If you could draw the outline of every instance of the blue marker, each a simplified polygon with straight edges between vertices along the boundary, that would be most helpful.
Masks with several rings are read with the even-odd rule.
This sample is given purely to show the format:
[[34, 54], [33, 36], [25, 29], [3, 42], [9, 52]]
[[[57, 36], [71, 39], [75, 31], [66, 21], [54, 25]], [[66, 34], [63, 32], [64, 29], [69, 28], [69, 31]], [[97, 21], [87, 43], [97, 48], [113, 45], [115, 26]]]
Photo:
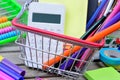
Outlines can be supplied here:
[[86, 32], [88, 30], [95, 20], [100, 14], [101, 12], [108, 0], [102, 0], [101, 4], [99, 6], [91, 18], [88, 22], [86, 28]]

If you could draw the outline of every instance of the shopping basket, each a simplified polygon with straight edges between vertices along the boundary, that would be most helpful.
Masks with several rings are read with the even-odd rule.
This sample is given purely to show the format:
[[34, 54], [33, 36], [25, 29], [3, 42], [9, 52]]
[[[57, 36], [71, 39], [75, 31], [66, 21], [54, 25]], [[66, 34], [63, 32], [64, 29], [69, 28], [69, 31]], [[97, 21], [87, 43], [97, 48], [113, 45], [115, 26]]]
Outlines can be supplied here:
[[[23, 17], [22, 15], [26, 14], [27, 10], [28, 12], [28, 7], [32, 0], [28, 0], [24, 5], [21, 11], [16, 18], [12, 21], [13, 25], [16, 28], [20, 30], [21, 30], [21, 35], [19, 35], [19, 37], [16, 42], [16, 44], [20, 45], [21, 51], [20, 57], [23, 61], [24, 60], [26, 66], [35, 68], [40, 69], [44, 71], [46, 71], [50, 73], [54, 73], [58, 75], [65, 76], [71, 78], [77, 78], [81, 75], [86, 71], [89, 64], [91, 63], [92, 59], [93, 51], [102, 47], [103, 45], [103, 43], [100, 44], [96, 43], [90, 42], [76, 38], [53, 32], [44, 30], [42, 29], [35, 28], [31, 26], [27, 26], [26, 20], [27, 22], [27, 15], [25, 18], [25, 16]], [[86, 59], [81, 60], [79, 54], [79, 57], [71, 58], [71, 55], [75, 53], [76, 51], [84, 53], [84, 52], [80, 51], [80, 47], [81, 48], [84, 47], [86, 49], [87, 49], [91, 50], [86, 53], [91, 55], [87, 56], [89, 55], [84, 56], [88, 58]], [[67, 61], [72, 60], [72, 64], [73, 63], [70, 67], [66, 68], [60, 68], [64, 61], [66, 61], [66, 64], [63, 66], [66, 66], [67, 62]], [[82, 62], [82, 67], [80, 67], [79, 71], [74, 68], [76, 62]], [[45, 44], [48, 48], [48, 50], [44, 50], [44, 38], [45, 40], [47, 37], [48, 43], [49, 44]], [[31, 35], [30, 37], [29, 34], [32, 34], [34, 39], [33, 38], [34, 44], [34, 46], [31, 46], [30, 39]], [[62, 46], [62, 51], [58, 51], [59, 47], [59, 43], [62, 43], [63, 47]], [[41, 42], [41, 44], [37, 43], [37, 37], [41, 38], [42, 39], [38, 42]], [[52, 41], [54, 41], [57, 43], [54, 46], [52, 45]], [[28, 36], [24, 37], [22, 36], [22, 34], [26, 34]], [[54, 48], [54, 50], [51, 50], [51, 47], [55, 47]], [[44, 62], [45, 57], [47, 60], [47, 62]], [[26, 51], [26, 48], [29, 52], [29, 55]], [[42, 48], [38, 47], [38, 45], [41, 45]], [[59, 52], [61, 54], [56, 54]], [[68, 49], [67, 44], [69, 47]], [[41, 62], [39, 61], [42, 60]], [[52, 55], [52, 59], [51, 57]], [[67, 46], [67, 49], [66, 48]]]

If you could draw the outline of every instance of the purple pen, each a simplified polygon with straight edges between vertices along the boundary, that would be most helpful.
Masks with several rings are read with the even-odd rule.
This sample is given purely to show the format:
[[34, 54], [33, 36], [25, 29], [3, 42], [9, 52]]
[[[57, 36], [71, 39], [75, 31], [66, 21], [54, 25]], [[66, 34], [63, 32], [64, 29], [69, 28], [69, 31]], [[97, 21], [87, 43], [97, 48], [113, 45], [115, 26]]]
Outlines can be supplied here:
[[0, 62], [4, 64], [19, 74], [23, 76], [25, 75], [25, 70], [24, 70], [21, 68], [17, 66], [8, 60], [4, 58], [4, 59]]
[[102, 11], [104, 7], [108, 0], [102, 0], [101, 4], [100, 5], [95, 12], [91, 18], [88, 22], [86, 28], [87, 31], [93, 23], [95, 21]]
[[120, 12], [118, 12], [112, 19], [103, 26], [100, 30], [101, 31], [114, 24], [120, 20]]
[[83, 52], [88, 48], [83, 48], [83, 49], [76, 52], [71, 56], [71, 58], [75, 58], [73, 59], [72, 59], [68, 58], [68, 60], [66, 60], [60, 65], [60, 69], [63, 69], [64, 70], [72, 66], [74, 61], [76, 60], [73, 60], [76, 58], [79, 59], [80, 57], [81, 55], [82, 57]]
[[1, 71], [8, 75], [16, 80], [24, 80], [24, 78], [19, 74], [8, 67], [2, 63], [0, 63], [0, 71]]

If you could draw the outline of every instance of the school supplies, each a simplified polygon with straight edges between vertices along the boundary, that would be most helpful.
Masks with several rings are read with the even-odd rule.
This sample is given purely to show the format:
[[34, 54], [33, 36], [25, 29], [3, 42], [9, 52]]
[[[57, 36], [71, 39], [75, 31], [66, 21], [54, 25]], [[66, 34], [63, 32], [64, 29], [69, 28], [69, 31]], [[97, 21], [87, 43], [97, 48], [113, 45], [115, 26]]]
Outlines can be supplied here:
[[[93, 53], [94, 53], [93, 50], [89, 48], [84, 53], [81, 57], [78, 63], [78, 62], [75, 64], [75, 68], [79, 72], [80, 70], [82, 70], [86, 63], [86, 62], [84, 62], [84, 61], [90, 60], [91, 57], [93, 56]], [[83, 60], [85, 60], [83, 61]], [[89, 53], [89, 54], [88, 53]]]
[[[76, 78], [79, 74], [79, 76], [82, 74], [75, 71], [69, 70], [71, 71], [67, 70], [61, 70], [52, 66], [51, 65], [53, 65], [57, 62], [56, 61], [60, 62], [61, 65], [61, 60], [62, 58], [66, 58], [68, 59], [71, 57], [67, 57], [71, 55], [71, 53], [78, 51], [80, 48], [79, 46], [81, 45], [78, 45], [82, 43], [82, 46], [87, 47], [93, 48], [97, 48], [101, 47], [97, 45], [99, 44], [94, 43], [93, 45], [93, 43], [89, 43], [88, 41], [77, 39], [70, 37], [60, 34], [54, 33], [55, 32], [46, 31], [45, 29], [45, 31], [41, 29], [35, 28], [31, 26], [26, 26], [23, 20], [22, 22], [18, 20], [21, 19], [22, 19], [21, 16], [24, 10], [21, 10], [20, 14], [13, 20], [13, 25], [17, 27], [17, 28], [27, 32], [30, 32], [34, 34], [34, 36], [42, 36], [43, 38], [45, 37], [56, 40], [59, 42], [65, 42], [66, 45], [67, 43], [72, 44], [71, 48], [68, 50], [64, 50], [63, 53], [62, 51], [63, 55], [55, 55], [53, 62], [53, 63], [49, 66], [48, 64], [52, 62], [48, 61], [49, 62], [45, 65], [46, 64], [40, 64], [36, 62], [32, 59], [32, 58], [31, 56], [29, 60], [28, 57], [24, 54], [26, 54], [24, 51], [26, 47], [30, 50], [28, 51], [35, 50], [37, 52], [35, 54], [30, 54], [30, 56], [34, 55], [38, 58], [36, 58], [36, 61], [39, 60], [40, 57], [37, 57], [38, 54], [37, 51], [41, 51], [42, 53], [46, 52], [42, 49], [42, 50], [35, 48], [37, 47], [27, 46], [25, 43], [27, 42], [23, 42], [26, 40], [24, 38], [20, 38], [17, 40], [17, 44], [21, 45], [22, 46], [21, 50], [22, 49], [24, 53], [22, 53], [20, 57], [27, 63], [29, 63], [29, 61], [32, 65], [33, 68], [35, 66], [32, 64], [37, 64], [37, 69], [39, 69], [39, 65], [40, 66], [42, 65], [44, 69], [45, 70], [49, 72], [58, 74], [69, 77]], [[120, 23], [118, 24], [117, 22], [115, 25], [114, 23], [114, 28], [117, 28], [117, 29], [114, 29], [117, 30], [118, 29], [118, 26]], [[100, 34], [99, 40], [109, 34], [108, 32], [107, 34], [105, 34], [105, 35], [101, 37]], [[54, 56], [54, 53], [50, 53], [49, 51], [47, 52], [46, 53], [46, 54], [50, 54], [50, 55], [53, 54]], [[25, 4], [24, 7], [26, 7], [30, 4]], [[66, 51], [67, 55], [66, 53], [64, 57], [64, 51]], [[92, 39], [91, 41], [97, 41], [93, 39]], [[43, 54], [42, 54], [41, 58], [45, 55]], [[110, 33], [114, 31], [113, 29], [111, 29], [112, 31]], [[48, 58], [49, 60], [49, 57], [49, 56], [45, 58]], [[56, 49], [57, 51], [57, 47], [56, 45]], [[104, 32], [106, 33], [108, 31]], [[98, 35], [96, 36], [95, 37], [99, 36]], [[83, 68], [86, 69], [86, 67]], [[28, 8], [23, 8], [26, 9]], [[116, 25], [117, 27], [115, 27]], [[44, 42], [43, 40], [42, 42]], [[50, 45], [49, 43], [48, 45]], [[52, 47], [51, 45], [50, 47]], [[76, 60], [75, 58], [74, 60]], [[60, 74], [59, 72], [60, 70]], [[60, 59], [57, 59], [58, 58]], [[88, 62], [89, 64], [89, 61]]]
[[100, 60], [106, 64], [108, 65], [115, 66], [115, 67], [120, 66], [120, 50], [119, 50], [115, 48], [102, 48], [100, 51]]
[[[90, 29], [84, 34], [83, 35], [81, 38], [82, 39], [86, 39], [90, 33], [92, 33], [98, 26], [99, 28], [99, 25], [103, 23], [106, 18], [108, 13], [109, 13], [109, 9], [111, 8], [113, 1], [114, 0], [111, 0], [109, 3], [107, 8], [104, 14], [101, 18], [102, 19], [98, 20], [95, 24], [94, 23], [92, 27], [90, 27]], [[60, 65], [60, 69], [66, 69], [70, 67], [72, 65], [74, 65], [72, 64], [76, 62], [72, 59], [69, 59], [65, 61]], [[76, 53], [72, 55], [71, 58], [77, 58], [77, 59], [81, 57], [82, 57], [82, 56], [87, 48], [83, 49], [81, 51], [75, 52]], [[78, 64], [77, 66], [79, 67]], [[90, 54], [89, 52], [88, 54]], [[83, 53], [83, 51], [84, 51], [84, 52]], [[81, 62], [81, 61], [80, 60], [80, 62]]]
[[4, 72], [0, 71], [0, 80], [15, 80], [13, 78], [5, 74]]
[[114, 24], [120, 20], [120, 19], [119, 15], [120, 17], [120, 12], [119, 12], [112, 18], [110, 19], [112, 20], [108, 20], [110, 21], [106, 23], [100, 30], [103, 30], [110, 26]]
[[[1, 72], [0, 78], [2, 78], [2, 80], [24, 80], [24, 78], [23, 78], [25, 74], [25, 70], [22, 69], [8, 60], [2, 56], [0, 56], [0, 74]], [[2, 76], [3, 74], [4, 76], [5, 77]]]
[[39, 2], [53, 3], [57, 4], [61, 4], [65, 6], [66, 10], [65, 24], [64, 33], [66, 35], [78, 38], [84, 34], [85, 32], [86, 27], [87, 15], [88, 0], [39, 0]]
[[86, 79], [87, 78], [89, 80], [120, 80], [120, 73], [115, 70], [114, 68], [110, 67], [105, 67], [107, 68], [102, 68], [94, 70], [86, 71], [84, 75]]
[[[98, 27], [99, 27], [100, 24], [104, 21], [106, 17], [103, 17], [95, 23], [85, 34], [83, 34], [81, 38], [79, 38], [84, 40]], [[60, 69], [66, 69], [70, 67], [72, 65], [74, 64], [72, 63], [77, 63], [72, 59], [67, 59], [69, 60], [65, 60], [60, 66]], [[75, 58], [79, 59], [81, 56], [82, 58], [82, 56], [87, 49], [88, 48], [84, 48], [76, 52], [72, 55], [71, 54], [71, 58]], [[90, 53], [89, 52], [89, 54], [90, 54]], [[81, 61], [80, 60], [80, 62], [81, 62]]]
[[25, 70], [22, 69], [17, 66], [5, 58], [1, 56], [0, 55], [1, 60], [0, 58], [0, 63], [1, 63], [5, 65], [11, 69], [12, 70], [23, 76], [25, 75]]
[[86, 32], [87, 33], [84, 33], [81, 37], [81, 39], [86, 39], [88, 36], [90, 34], [96, 29], [99, 27], [100, 27], [100, 26], [104, 21], [106, 18], [106, 16], [104, 16], [101, 18], [96, 22], [94, 23], [96, 24], [92, 24], [94, 25], [90, 27]]
[[[2, 22], [6, 22], [8, 20], [12, 20], [19, 12], [21, 8], [21, 6], [15, 1], [17, 0], [1, 0], [0, 3], [0, 16], [2, 16], [0, 19], [0, 24]], [[4, 17], [3, 18], [3, 16], [4, 16]]]
[[[86, 41], [95, 42], [100, 40], [109, 34], [119, 29], [120, 28], [119, 24], [120, 26], [120, 21], [118, 22], [104, 30], [95, 34], [95, 35], [87, 39], [86, 40]], [[49, 60], [49, 64], [48, 62], [46, 62], [43, 64], [46, 65], [50, 66], [60, 61], [62, 57], [58, 56], [57, 56], [54, 58]], [[81, 46], [76, 46], [73, 48], [73, 52], [72, 53], [76, 52], [77, 50], [81, 49]], [[67, 56], [69, 55], [69, 51], [70, 51], [72, 50], [66, 50], [66, 52], [65, 50], [63, 54], [60, 55]], [[45, 69], [48, 67], [44, 66], [44, 70]]]
[[120, 10], [120, 1], [118, 0], [117, 1], [117, 2], [111, 13], [107, 18], [103, 24], [102, 26], [103, 26], [111, 20], [113, 16], [114, 17]]
[[[77, 45], [81, 45], [82, 43], [82, 46], [87, 47], [94, 48], [92, 47], [96, 48], [97, 47], [98, 49], [99, 45], [95, 43], [84, 42], [86, 41], [84, 41], [76, 38], [68, 37], [70, 36], [65, 36], [65, 35], [52, 32], [36, 28], [35, 28], [31, 26], [26, 26], [24, 20], [25, 20], [22, 16], [21, 18], [21, 14], [26, 10], [23, 10], [25, 9], [29, 9], [27, 8], [28, 4], [25, 4], [24, 7], [24, 9], [23, 8], [20, 13], [16, 18], [17, 22], [13, 20], [13, 25], [19, 28], [16, 29], [20, 29], [29, 32], [27, 33], [31, 33], [32, 32], [34, 36], [42, 36], [44, 39], [45, 37], [50, 39], [53, 40], [57, 41], [59, 43], [59, 42], [63, 42], [64, 44], [63, 46], [67, 44], [68, 42], [68, 44]], [[43, 58], [41, 57], [45, 55], [45, 54], [41, 54], [41, 55], [39, 58], [39, 53], [37, 53], [37, 51], [41, 51], [42, 53], [46, 52], [45, 53], [49, 55], [49, 56], [45, 58], [49, 59], [50, 55], [58, 56], [60, 55], [54, 54], [57, 53], [57, 49], [60, 49], [56, 46], [58, 45], [60, 45], [58, 44], [56, 45], [55, 52], [53, 53], [50, 53], [51, 49], [50, 48], [54, 46], [51, 46], [49, 47], [50, 51], [44, 51], [43, 49], [41, 50], [35, 46], [36, 47], [32, 46], [30, 46], [28, 45], [27, 47], [26, 43], [25, 38], [20, 38], [15, 42], [18, 44], [22, 46], [23, 48], [20, 49], [28, 48], [30, 50], [28, 51], [34, 50], [36, 51], [35, 54], [30, 54], [30, 59], [27, 57], [25, 57], [26, 55], [25, 56], [23, 52], [23, 55], [20, 56], [20, 58], [24, 60], [25, 64], [30, 63], [31, 63], [32, 67], [34, 67], [33, 63], [34, 64], [35, 64], [38, 66], [35, 68], [39, 69], [39, 65], [40, 66], [42, 65], [43, 67], [43, 64], [39, 64], [38, 62], [40, 58], [40, 57]], [[68, 75], [72, 78], [78, 78], [79, 75], [79, 73], [71, 71], [70, 70]], [[50, 67], [48, 68], [53, 68], [57, 71], [54, 71], [54, 73], [58, 74], [57, 72], [61, 70], [54, 68], [56, 67]], [[35, 55], [36, 57], [36, 62], [33, 58], [32, 60], [32, 55]], [[78, 77], [73, 77], [70, 75], [75, 74], [73, 73], [78, 74], [78, 75], [75, 75]], [[48, 69], [48, 70], [45, 71], [51, 72], [52, 72], [52, 71]], [[34, 44], [37, 45], [39, 45], [35, 42]], [[23, 19], [23, 21], [19, 21], [22, 19]], [[25, 28], [29, 28], [29, 29], [25, 29]], [[30, 28], [32, 30], [29, 30]], [[44, 40], [41, 41], [44, 42]], [[73, 48], [72, 46], [71, 50]], [[52, 44], [47, 44], [50, 45]], [[66, 75], [65, 73], [64, 75]], [[22, 42], [24, 43], [21, 43]], [[63, 50], [64, 52], [64, 49]]]
[[2, 71], [6, 74], [10, 76], [16, 80], [23, 80], [23, 77], [21, 75], [14, 71], [4, 64], [0, 63], [0, 71]]
[[88, 30], [95, 20], [100, 14], [101, 12], [108, 0], [103, 0], [93, 15], [87, 24], [86, 29], [87, 30]]
[[[119, 17], [120, 16], [120, 13], [119, 13], [113, 17], [105, 26], [103, 26], [104, 28], [101, 29], [99, 31], [101, 31], [116, 23], [117, 22], [120, 20], [120, 17]], [[81, 66], [83, 65], [84, 62], [80, 61], [76, 64], [76, 67], [81, 68]], [[83, 54], [83, 55], [86, 55], [86, 57], [85, 56], [81, 59], [84, 60], [83, 58], [85, 58], [85, 61], [87, 58], [86, 57], [88, 57], [89, 54], [86, 53], [86, 54]]]

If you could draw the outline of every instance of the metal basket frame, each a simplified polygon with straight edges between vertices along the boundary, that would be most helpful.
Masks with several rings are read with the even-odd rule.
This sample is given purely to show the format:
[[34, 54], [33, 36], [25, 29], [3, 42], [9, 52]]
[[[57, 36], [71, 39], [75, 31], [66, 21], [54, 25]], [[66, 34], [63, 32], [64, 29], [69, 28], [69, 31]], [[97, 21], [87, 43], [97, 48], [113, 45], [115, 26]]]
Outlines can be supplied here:
[[[72, 52], [71, 52], [73, 48], [77, 46], [78, 47], [83, 46], [81, 47], [90, 48], [92, 50], [100, 49], [104, 44], [104, 42], [98, 44], [98, 43], [89, 42], [87, 41], [72, 37], [57, 33], [53, 32], [40, 29], [32, 27], [33, 26], [28, 26], [21, 22], [20, 23], [21, 17], [23, 14], [27, 9], [27, 8], [29, 5], [33, 0], [27, 0], [17, 17], [13, 19], [12, 23], [14, 27], [20, 30], [21, 30], [21, 35], [18, 36], [20, 37], [16, 40], [16, 44], [20, 45], [21, 51], [22, 53], [20, 54], [20, 58], [23, 60], [27, 62], [31, 62], [33, 67], [34, 64], [37, 64], [37, 67], [35, 68], [39, 69], [39, 65], [46, 66], [47, 66], [47, 69], [42, 70], [45, 71], [52, 73], [56, 73], [58, 75], [67, 76], [65, 77], [73, 78], [77, 79], [80, 75], [84, 75], [83, 74], [87, 69], [88, 65], [90, 64], [92, 60], [92, 57], [93, 53], [91, 56], [89, 60], [85, 61], [86, 60], [81, 60], [76, 58], [72, 58], [70, 57], [73, 52]], [[70, 70], [63, 70], [58, 68], [60, 67], [55, 68], [54, 66], [50, 66], [42, 64], [39, 64], [39, 62], [36, 62], [32, 60], [27, 59], [25, 49], [26, 47], [30, 49], [28, 50], [35, 50], [36, 52], [39, 51], [43, 52], [49, 55], [50, 54], [54, 55], [55, 57], [60, 56], [61, 58], [59, 65], [62, 64], [62, 59], [65, 58], [69, 60], [70, 59], [74, 60], [74, 64], [75, 62], [76, 61], [80, 61], [86, 63], [87, 63], [79, 72], [71, 70], [73, 69], [71, 67]], [[35, 36], [38, 35], [44, 38], [45, 37], [49, 38], [51, 40], [56, 40], [58, 42], [64, 42], [66, 44], [72, 44], [72, 48], [69, 50], [71, 50], [68, 56], [53, 54], [55, 53], [50, 53], [50, 51], [47, 52], [43, 50], [41, 50], [35, 47], [32, 47], [28, 45], [26, 45], [26, 38], [24, 38], [23, 39], [22, 34], [26, 33], [28, 33], [26, 34], [31, 33], [35, 35]], [[74, 52], [80, 50], [78, 49], [74, 51]], [[74, 66], [73, 64], [72, 67]], [[23, 20], [24, 22], [24, 19]], [[63, 52], [64, 54], [64, 51]]]

